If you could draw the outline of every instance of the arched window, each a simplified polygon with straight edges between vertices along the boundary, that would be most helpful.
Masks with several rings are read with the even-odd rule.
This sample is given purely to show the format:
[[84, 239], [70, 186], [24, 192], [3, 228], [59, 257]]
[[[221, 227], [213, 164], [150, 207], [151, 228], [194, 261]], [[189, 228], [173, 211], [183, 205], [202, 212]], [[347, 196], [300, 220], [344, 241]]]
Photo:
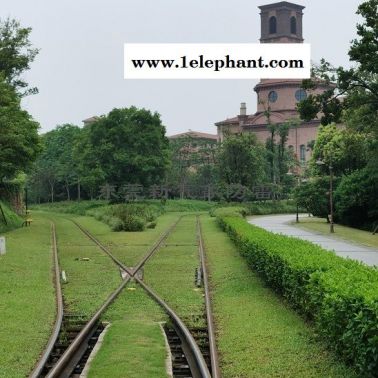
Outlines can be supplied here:
[[269, 22], [269, 34], [276, 34], [277, 32], [277, 21], [275, 16], [271, 16], [273, 17], [270, 17]]
[[290, 23], [291, 31], [292, 34], [296, 34], [297, 32], [297, 24], [296, 17], [292, 16], [294, 17], [291, 17]]

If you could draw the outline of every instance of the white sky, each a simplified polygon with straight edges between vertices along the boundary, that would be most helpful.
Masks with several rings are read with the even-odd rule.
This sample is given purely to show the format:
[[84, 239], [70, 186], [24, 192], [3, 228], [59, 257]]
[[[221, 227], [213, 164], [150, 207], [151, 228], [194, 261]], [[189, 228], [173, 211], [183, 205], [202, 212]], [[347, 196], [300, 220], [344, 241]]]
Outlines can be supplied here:
[[[26, 98], [22, 103], [41, 125], [41, 132], [47, 131], [62, 123], [72, 123], [82, 126], [81, 121], [93, 115], [107, 114], [113, 107], [143, 107], [160, 113], [169, 135], [190, 130], [217, 133], [213, 123], [238, 114], [240, 102], [246, 102], [248, 113], [254, 113], [256, 109], [256, 98], [253, 88], [257, 82], [250, 80], [174, 80], [128, 81], [123, 79], [123, 42], [137, 42], [256, 43], [260, 37], [260, 19], [258, 6], [275, 2], [263, 0], [58, 0], [1, 0], [0, 18], [10, 17], [18, 19], [23, 26], [33, 27], [31, 38], [33, 45], [41, 50], [26, 77], [31, 86], [38, 86], [40, 93]], [[356, 23], [360, 20], [355, 13], [362, 0], [296, 0], [295, 3], [304, 5], [303, 33], [305, 41], [312, 44], [312, 59], [317, 62], [323, 57], [335, 65], [350, 66], [347, 53], [350, 42], [356, 35]]]

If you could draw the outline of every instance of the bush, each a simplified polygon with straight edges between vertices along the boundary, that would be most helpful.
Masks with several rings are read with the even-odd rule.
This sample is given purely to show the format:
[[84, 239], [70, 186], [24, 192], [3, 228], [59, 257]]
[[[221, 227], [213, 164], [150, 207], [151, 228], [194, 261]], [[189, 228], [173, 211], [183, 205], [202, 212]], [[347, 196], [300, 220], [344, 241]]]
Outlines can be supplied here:
[[342, 179], [335, 192], [335, 217], [338, 222], [354, 227], [359, 227], [371, 230], [375, 223], [378, 217], [378, 199], [377, 195], [378, 191], [378, 178], [371, 173], [367, 168], [362, 170], [356, 171], [347, 176], [343, 176]]
[[223, 217], [228, 216], [244, 218], [247, 214], [247, 209], [243, 207], [237, 207], [233, 206], [235, 207], [227, 207], [215, 208], [211, 209], [209, 213], [213, 217]]
[[146, 224], [145, 219], [136, 215], [129, 215], [121, 221], [123, 221], [123, 230], [126, 231], [143, 231], [145, 228]]
[[227, 232], [237, 245], [250, 266], [259, 272], [269, 285], [284, 296], [295, 309], [313, 321], [318, 333], [327, 341], [331, 348], [335, 350], [350, 364], [366, 377], [377, 377], [378, 361], [378, 269], [368, 267], [355, 261], [344, 259], [309, 242], [286, 236], [273, 234], [249, 224], [239, 217], [219, 216], [218, 221], [222, 227]]
[[0, 232], [4, 232], [9, 231], [16, 228], [21, 227], [23, 220], [23, 219], [10, 209], [10, 207], [3, 202], [1, 200], [0, 203], [6, 219], [6, 225], [1, 212], [0, 213]]

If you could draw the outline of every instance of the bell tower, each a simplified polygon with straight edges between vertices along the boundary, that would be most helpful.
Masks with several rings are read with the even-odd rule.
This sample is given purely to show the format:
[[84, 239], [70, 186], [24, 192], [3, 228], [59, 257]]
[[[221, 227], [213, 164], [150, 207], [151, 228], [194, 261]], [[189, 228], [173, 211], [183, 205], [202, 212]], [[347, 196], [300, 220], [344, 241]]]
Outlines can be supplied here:
[[259, 7], [261, 18], [261, 34], [260, 43], [303, 43], [302, 21], [303, 13], [302, 11], [306, 7], [285, 1], [279, 2]]

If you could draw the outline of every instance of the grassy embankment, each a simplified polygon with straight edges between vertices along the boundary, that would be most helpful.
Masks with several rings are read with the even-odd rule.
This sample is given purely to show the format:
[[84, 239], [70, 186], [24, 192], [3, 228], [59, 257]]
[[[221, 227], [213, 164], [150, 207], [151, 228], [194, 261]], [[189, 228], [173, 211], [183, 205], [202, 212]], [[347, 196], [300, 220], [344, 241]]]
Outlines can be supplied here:
[[[370, 232], [358, 229], [337, 224], [335, 227], [335, 233], [331, 236], [338, 238], [357, 243], [363, 244], [374, 248], [378, 248], [378, 233], [374, 235]], [[300, 218], [300, 223], [292, 223], [292, 225], [311, 231], [318, 232], [329, 236], [329, 223], [327, 223], [325, 219], [314, 217], [310, 217], [306, 218]]]
[[347, 368], [340, 362], [317, 341], [313, 329], [308, 325], [270, 289], [266, 287], [257, 274], [250, 270], [245, 260], [241, 256], [227, 234], [222, 232], [215, 219], [203, 215], [202, 220], [206, 251], [211, 279], [213, 303], [217, 330], [217, 339], [223, 376], [228, 378], [237, 377], [354, 377], [355, 373]]
[[[0, 200], [0, 205], [4, 213], [5, 214], [3, 215], [0, 209], [0, 233], [2, 233], [21, 227], [21, 225], [23, 221], [24, 220], [20, 217], [10, 209], [8, 205], [1, 201]], [[4, 219], [4, 215], [5, 217], [5, 221]]]
[[7, 249], [6, 255], [0, 256], [0, 312], [1, 316], [0, 335], [0, 377], [8, 378], [25, 377], [32, 369], [49, 338], [55, 318], [55, 296], [53, 284], [52, 265], [51, 235], [50, 222], [42, 217], [34, 216], [34, 221], [31, 227], [23, 228], [5, 233]]

